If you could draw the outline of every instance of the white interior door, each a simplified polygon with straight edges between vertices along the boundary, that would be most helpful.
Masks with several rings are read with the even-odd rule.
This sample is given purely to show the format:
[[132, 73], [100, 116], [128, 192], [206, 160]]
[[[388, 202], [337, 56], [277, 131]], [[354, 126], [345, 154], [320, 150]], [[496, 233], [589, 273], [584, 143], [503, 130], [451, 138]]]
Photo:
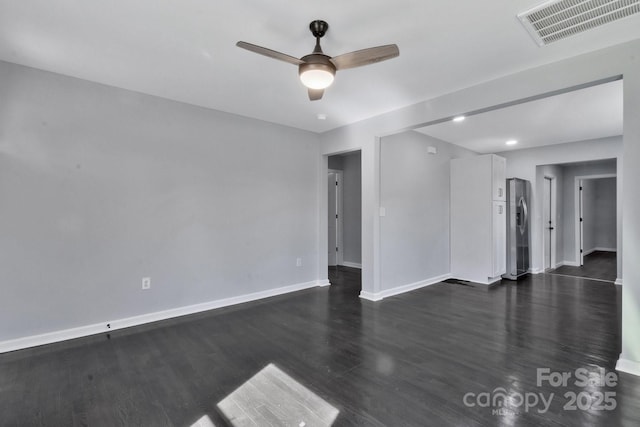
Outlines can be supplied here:
[[584, 215], [583, 192], [583, 180], [579, 180], [579, 193], [578, 191], [579, 196], [579, 264], [581, 267], [584, 263]]
[[336, 251], [337, 245], [337, 218], [338, 214], [337, 195], [337, 172], [329, 172], [328, 175], [328, 266], [337, 266], [337, 255]]
[[553, 233], [555, 229], [553, 218], [553, 208], [552, 179], [545, 177], [543, 202], [544, 202], [543, 210], [544, 218], [543, 216], [544, 232], [544, 270], [554, 268], [553, 261]]

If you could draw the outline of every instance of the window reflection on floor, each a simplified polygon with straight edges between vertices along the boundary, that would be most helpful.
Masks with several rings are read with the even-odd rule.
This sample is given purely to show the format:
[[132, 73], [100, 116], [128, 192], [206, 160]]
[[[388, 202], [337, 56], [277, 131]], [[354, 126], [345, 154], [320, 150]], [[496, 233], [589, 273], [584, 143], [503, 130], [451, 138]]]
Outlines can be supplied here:
[[321, 398], [285, 373], [272, 363], [263, 369], [217, 404], [219, 410], [234, 427], [254, 425], [260, 426], [269, 425], [281, 425], [305, 427], [318, 426], [331, 426], [340, 412]]

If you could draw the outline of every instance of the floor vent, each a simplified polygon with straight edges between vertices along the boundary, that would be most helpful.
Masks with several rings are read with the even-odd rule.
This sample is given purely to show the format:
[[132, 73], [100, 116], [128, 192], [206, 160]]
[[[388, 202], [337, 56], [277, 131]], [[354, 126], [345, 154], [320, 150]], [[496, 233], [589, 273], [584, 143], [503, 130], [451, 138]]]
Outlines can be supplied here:
[[445, 282], [444, 283], [460, 285], [466, 286], [475, 287], [471, 282], [463, 280], [455, 279], [447, 279], [443, 281]]
[[524, 26], [540, 47], [579, 33], [629, 16], [640, 12], [640, 0], [550, 0], [526, 12], [519, 14], [518, 17]]

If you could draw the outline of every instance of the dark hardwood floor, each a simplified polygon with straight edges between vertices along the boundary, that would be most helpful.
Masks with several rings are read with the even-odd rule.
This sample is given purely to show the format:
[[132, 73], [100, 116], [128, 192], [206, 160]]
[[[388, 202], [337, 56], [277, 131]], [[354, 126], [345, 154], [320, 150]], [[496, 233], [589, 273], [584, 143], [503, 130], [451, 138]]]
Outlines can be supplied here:
[[[390, 426], [484, 426], [507, 425], [586, 426], [640, 426], [640, 378], [620, 373], [616, 387], [576, 386], [572, 377], [566, 387], [537, 386], [536, 367], [571, 373], [584, 367], [594, 379], [600, 368], [613, 371], [620, 348], [620, 287], [590, 280], [543, 274], [491, 287], [442, 283], [374, 303], [358, 298], [360, 271], [341, 267], [330, 272], [333, 285], [121, 331], [0, 355], [0, 426], [190, 426], [206, 414], [217, 427], [227, 425], [215, 405], [271, 363], [340, 411], [333, 425]], [[582, 404], [600, 391], [615, 392], [615, 410], [564, 410], [566, 392], [584, 393]], [[480, 393], [493, 393], [503, 387], [508, 398], [498, 414], [477, 404]], [[546, 400], [554, 393], [548, 411], [541, 413], [542, 404], [528, 409], [519, 405], [519, 396], [530, 396], [542, 393]]]
[[616, 252], [612, 252], [596, 251], [584, 257], [584, 261], [583, 266], [578, 267], [572, 266], [562, 266], [556, 269], [549, 271], [550, 274], [554, 274], [590, 278], [612, 282], [615, 282], [617, 278], [617, 263]]

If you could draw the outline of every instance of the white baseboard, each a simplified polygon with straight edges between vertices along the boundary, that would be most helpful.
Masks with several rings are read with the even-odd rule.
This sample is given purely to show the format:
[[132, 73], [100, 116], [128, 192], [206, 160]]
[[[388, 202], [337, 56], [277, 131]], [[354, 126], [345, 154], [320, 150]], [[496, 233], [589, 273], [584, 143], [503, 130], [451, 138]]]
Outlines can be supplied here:
[[328, 279], [322, 279], [324, 280], [319, 280], [316, 282], [318, 287], [324, 287], [332, 285]]
[[544, 272], [544, 269], [534, 268], [530, 268], [529, 271], [530, 274], [534, 274], [535, 275], [540, 274]]
[[[489, 285], [500, 282], [503, 279], [502, 276], [495, 276], [497, 277], [488, 278], [488, 279], [485, 284]], [[505, 273], [503, 274], [506, 274], [506, 270]]]
[[362, 290], [359, 295], [360, 298], [371, 301], [379, 301], [383, 299], [384, 298], [380, 296], [380, 293], [373, 293]]
[[568, 261], [564, 260], [566, 261], [561, 261], [559, 264], [559, 266], [571, 266], [578, 267], [580, 266], [579, 262], [572, 261]]
[[617, 362], [616, 366], [616, 370], [634, 375], [640, 376], [640, 362], [620, 358]]
[[446, 280], [452, 277], [451, 274], [446, 274], [440, 276], [409, 284], [381, 291], [377, 293], [373, 293], [365, 291], [361, 291], [360, 298], [366, 299], [372, 301], [379, 301], [385, 298], [408, 292]]
[[593, 249], [593, 251], [610, 252], [617, 252], [617, 248], [611, 248], [601, 247], [597, 247]]
[[617, 249], [615, 248], [595, 247], [588, 250], [584, 251], [583, 256], [585, 256], [589, 255], [594, 252], [617, 252]]
[[349, 262], [347, 261], [343, 261], [341, 265], [344, 266], [353, 268], [362, 269], [362, 265], [358, 263]]
[[616, 278], [615, 282], [613, 283], [616, 285], [622, 286], [623, 284], [623, 279], [621, 278]]
[[99, 323], [37, 335], [14, 339], [0, 342], [0, 354], [7, 352], [58, 342], [116, 330], [158, 321], [197, 313], [280, 295], [320, 286], [327, 286], [331, 284], [325, 279], [292, 285], [228, 298], [192, 305], [115, 320], [109, 320]]

